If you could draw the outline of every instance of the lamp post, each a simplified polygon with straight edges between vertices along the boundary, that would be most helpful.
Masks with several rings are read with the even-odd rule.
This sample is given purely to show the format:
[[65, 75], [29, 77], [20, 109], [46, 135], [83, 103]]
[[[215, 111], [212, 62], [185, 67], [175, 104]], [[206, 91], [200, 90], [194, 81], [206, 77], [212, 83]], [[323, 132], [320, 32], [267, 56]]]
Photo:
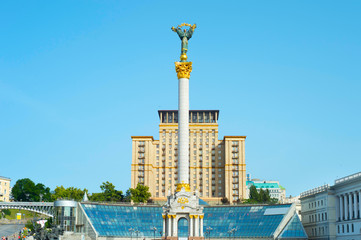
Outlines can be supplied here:
[[213, 229], [214, 228], [208, 227], [206, 229], [206, 235], [207, 233], [209, 240], [210, 238], [210, 234]]
[[134, 229], [133, 228], [129, 228], [128, 231], [130, 232], [131, 238], [132, 240], [132, 235], [134, 231]]
[[233, 233], [233, 237], [235, 240], [235, 234], [237, 230], [237, 228], [234, 228], [232, 229]]
[[157, 230], [158, 229], [154, 226], [152, 229], [154, 233], [154, 240], [155, 240], [155, 234]]
[[232, 232], [232, 230], [229, 230], [228, 233], [229, 238], [231, 238]]
[[138, 236], [140, 232], [141, 231], [137, 230], [135, 231], [137, 239], [136, 237], [137, 240], [138, 240]]

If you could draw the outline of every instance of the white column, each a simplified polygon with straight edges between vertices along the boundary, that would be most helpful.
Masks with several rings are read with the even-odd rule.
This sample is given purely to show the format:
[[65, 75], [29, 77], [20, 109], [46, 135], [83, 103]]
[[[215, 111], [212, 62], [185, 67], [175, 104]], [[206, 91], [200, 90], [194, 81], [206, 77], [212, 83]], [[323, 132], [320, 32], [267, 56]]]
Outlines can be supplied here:
[[181, 78], [179, 79], [178, 110], [178, 134], [179, 134], [178, 138], [179, 154], [178, 169], [179, 173], [178, 178], [178, 183], [182, 183], [189, 184], [189, 79], [185, 78]]
[[177, 236], [177, 229], [178, 231], [177, 223], [177, 219], [175, 218], [173, 218], [172, 222], [173, 220], [173, 235], [171, 236]]
[[168, 227], [167, 236], [172, 236], [171, 225], [171, 217], [170, 219], [167, 215], [168, 219], [167, 218], [168, 225], [167, 223]]
[[348, 208], [347, 199], [347, 195], [345, 194], [343, 198], [344, 202], [344, 217], [346, 221], [348, 218]]
[[[163, 235], [166, 236], [166, 220], [167, 219], [163, 218]], [[165, 215], [165, 217], [166, 217], [166, 216]]]
[[339, 195], [339, 218], [341, 222], [343, 219], [343, 196], [341, 195]]
[[193, 218], [190, 217], [189, 220], [189, 236], [194, 236], [193, 225]]
[[354, 218], [357, 218], [357, 204], [358, 206], [357, 201], [357, 192], [353, 192], [354, 202], [354, 207], [353, 205], [354, 209]]
[[195, 232], [194, 236], [197, 237], [199, 236], [199, 218], [195, 218], [194, 221], [195, 219]]
[[200, 218], [200, 236], [203, 237], [203, 218]]
[[359, 198], [359, 215], [361, 218], [361, 191], [358, 192]]
[[349, 209], [349, 219], [352, 219], [352, 194], [350, 191], [349, 196], [349, 201], [348, 205]]

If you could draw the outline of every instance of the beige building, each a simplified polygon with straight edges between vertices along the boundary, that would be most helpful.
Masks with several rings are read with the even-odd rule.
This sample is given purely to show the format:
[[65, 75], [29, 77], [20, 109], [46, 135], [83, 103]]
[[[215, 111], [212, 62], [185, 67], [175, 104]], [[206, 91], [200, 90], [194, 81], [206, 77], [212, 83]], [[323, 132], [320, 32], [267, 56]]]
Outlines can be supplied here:
[[[235, 202], [239, 199], [247, 198], [246, 191], [245, 136], [225, 136], [222, 140], [218, 140], [218, 122], [219, 110], [191, 110], [189, 114], [190, 162], [190, 186], [193, 191], [197, 189], [201, 198], [206, 201], [210, 201], [219, 202], [222, 197], [227, 197], [230, 202]], [[174, 110], [158, 110], [160, 120], [159, 129], [159, 140], [154, 140], [153, 136], [132, 136], [132, 162], [131, 187], [134, 188], [139, 183], [149, 186], [150, 191], [152, 195], [152, 199], [158, 201], [166, 200], [169, 191], [173, 193], [177, 184], [178, 170], [178, 111]]]
[[10, 185], [11, 179], [4, 177], [0, 176], [0, 201], [9, 202], [10, 200]]

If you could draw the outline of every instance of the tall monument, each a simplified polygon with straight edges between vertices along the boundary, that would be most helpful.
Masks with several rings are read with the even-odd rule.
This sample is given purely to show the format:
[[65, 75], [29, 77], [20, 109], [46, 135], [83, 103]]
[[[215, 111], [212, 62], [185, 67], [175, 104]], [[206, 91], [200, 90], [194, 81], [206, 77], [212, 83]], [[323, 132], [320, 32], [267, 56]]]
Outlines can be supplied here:
[[178, 80], [178, 142], [179, 152], [178, 171], [179, 173], [177, 187], [175, 193], [168, 192], [167, 202], [163, 207], [163, 239], [169, 239], [174, 240], [178, 239], [178, 224], [180, 220], [186, 221], [188, 226], [188, 231], [187, 238], [190, 240], [199, 240], [204, 239], [203, 234], [203, 207], [199, 205], [199, 196], [197, 191], [193, 193], [191, 191], [189, 179], [189, 80], [192, 69], [192, 62], [187, 62], [188, 41], [192, 36], [197, 25], [192, 25], [184, 23], [175, 28], [173, 26], [172, 30], [177, 33], [182, 41], [181, 46], [181, 51], [180, 62], [175, 62], [175, 64]]

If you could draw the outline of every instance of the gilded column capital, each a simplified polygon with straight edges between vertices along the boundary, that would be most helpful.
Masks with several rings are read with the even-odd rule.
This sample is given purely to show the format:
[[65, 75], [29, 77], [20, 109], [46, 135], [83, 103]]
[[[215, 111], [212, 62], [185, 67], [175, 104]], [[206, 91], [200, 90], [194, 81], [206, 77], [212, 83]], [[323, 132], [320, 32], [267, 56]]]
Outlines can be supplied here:
[[175, 62], [175, 65], [178, 79], [182, 78], [186, 78], [188, 79], [190, 78], [190, 74], [192, 70], [192, 62]]

